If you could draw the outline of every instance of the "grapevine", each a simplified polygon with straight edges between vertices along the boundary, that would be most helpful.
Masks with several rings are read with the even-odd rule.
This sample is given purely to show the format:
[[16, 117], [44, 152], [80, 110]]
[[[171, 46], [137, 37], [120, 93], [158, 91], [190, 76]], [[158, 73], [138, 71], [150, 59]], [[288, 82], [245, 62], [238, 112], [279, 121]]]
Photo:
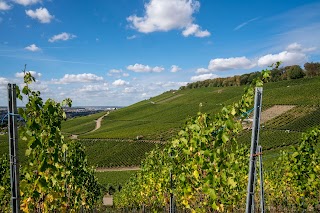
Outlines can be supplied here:
[[[94, 170], [88, 166], [83, 146], [77, 141], [69, 141], [65, 139], [61, 132], [61, 122], [67, 117], [61, 106], [71, 106], [71, 99], [66, 99], [59, 104], [50, 98], [44, 102], [40, 95], [40, 91], [34, 91], [28, 86], [36, 80], [29, 72], [25, 72], [24, 79], [25, 85], [21, 91], [17, 87], [17, 97], [22, 100], [24, 94], [28, 101], [25, 108], [19, 108], [19, 113], [26, 122], [25, 126], [20, 129], [21, 135], [21, 140], [28, 143], [27, 150], [24, 152], [27, 157], [27, 163], [22, 168], [20, 180], [21, 202], [21, 210], [24, 212], [78, 212], [82, 206], [86, 209], [92, 209], [100, 201], [101, 195], [100, 186], [94, 176]], [[7, 184], [8, 176], [7, 160], [1, 160], [1, 180], [3, 184]], [[1, 211], [6, 211], [7, 204], [5, 203], [7, 196], [1, 199]], [[3, 196], [3, 192], [9, 191], [0, 185], [0, 196]]]

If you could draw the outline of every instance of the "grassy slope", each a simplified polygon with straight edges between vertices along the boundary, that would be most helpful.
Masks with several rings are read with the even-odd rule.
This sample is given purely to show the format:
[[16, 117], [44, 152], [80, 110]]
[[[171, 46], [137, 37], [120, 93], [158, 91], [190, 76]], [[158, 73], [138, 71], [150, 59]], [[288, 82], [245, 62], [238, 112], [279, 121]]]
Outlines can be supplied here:
[[69, 119], [68, 120], [63, 122], [62, 125], [62, 131], [67, 133], [78, 134], [82, 134], [90, 131], [94, 129], [96, 125], [96, 124], [95, 120], [102, 116], [106, 114], [106, 112], [101, 112], [99, 113], [98, 113], [86, 116]]
[[[222, 108], [221, 104], [229, 104], [238, 100], [243, 92], [243, 87], [230, 87], [226, 88], [205, 88], [173, 92], [167, 92], [150, 100], [145, 100], [130, 106], [111, 113], [103, 120], [102, 128], [95, 132], [88, 134], [84, 134], [83, 137], [92, 138], [134, 138], [138, 135], [143, 135], [145, 139], [167, 139], [174, 135], [184, 123], [188, 117], [196, 115], [199, 109], [199, 103], [204, 104], [200, 111], [212, 113], [218, 112]], [[292, 117], [289, 112], [274, 119], [266, 124], [266, 130], [261, 129], [261, 142], [265, 150], [270, 149], [269, 151], [265, 151], [266, 164], [270, 163], [278, 154], [280, 149], [288, 149], [282, 146], [297, 143], [301, 133], [293, 131], [289, 133], [284, 133], [285, 129], [304, 131], [312, 126], [320, 124], [320, 110], [316, 110], [311, 113], [304, 114], [283, 124], [283, 120]], [[315, 106], [320, 106], [320, 78], [314, 78], [312, 79], [303, 79], [270, 83], [266, 84], [264, 88], [263, 101], [263, 105], [268, 106], [279, 104], [288, 104], [301, 105], [300, 109], [304, 110], [311, 105]], [[153, 148], [154, 144], [147, 143], [119, 142], [102, 140], [94, 142], [84, 141], [90, 165], [109, 166], [132, 165], [137, 165], [145, 154], [145, 152]], [[94, 120], [103, 115], [104, 113], [72, 119], [63, 124], [63, 131], [75, 134], [83, 133], [88, 131], [85, 126], [90, 124], [90, 130], [94, 128], [95, 124]], [[0, 136], [0, 154], [8, 152], [8, 143], [5, 136]], [[242, 135], [240, 141], [249, 144], [251, 133], [249, 132]], [[19, 145], [20, 150], [19, 152], [23, 163], [25, 145]], [[278, 130], [272, 132], [273, 128]]]
[[[161, 140], [170, 139], [183, 125], [187, 118], [191, 116], [195, 116], [199, 109], [199, 104], [202, 103], [201, 112], [216, 113], [221, 108], [221, 104], [226, 105], [238, 100], [242, 95], [244, 87], [227, 87], [225, 88], [204, 88], [178, 91], [174, 93], [168, 92], [148, 100], [143, 101], [111, 113], [107, 118], [103, 120], [102, 127], [97, 131], [81, 136], [83, 138], [134, 138], [139, 135], [143, 135], [145, 139], [156, 139]], [[304, 106], [309, 105], [320, 105], [320, 78], [314, 78], [312, 79], [300, 79], [266, 84], [264, 88], [263, 101], [263, 105], [268, 106], [278, 104], [291, 104]]]

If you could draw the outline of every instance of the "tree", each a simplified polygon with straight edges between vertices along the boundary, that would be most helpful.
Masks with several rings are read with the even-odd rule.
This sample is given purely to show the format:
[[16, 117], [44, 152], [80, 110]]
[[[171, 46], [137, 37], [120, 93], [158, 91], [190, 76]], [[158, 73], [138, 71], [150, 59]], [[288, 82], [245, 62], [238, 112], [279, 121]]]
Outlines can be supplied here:
[[296, 79], [303, 78], [305, 75], [304, 71], [302, 69], [299, 65], [291, 65], [293, 66], [289, 66], [285, 67], [285, 68], [287, 75], [287, 79]]
[[320, 76], [320, 63], [318, 62], [315, 63], [313, 62], [310, 63], [308, 62], [304, 64], [304, 67], [306, 71], [306, 75], [309, 77], [318, 76]]

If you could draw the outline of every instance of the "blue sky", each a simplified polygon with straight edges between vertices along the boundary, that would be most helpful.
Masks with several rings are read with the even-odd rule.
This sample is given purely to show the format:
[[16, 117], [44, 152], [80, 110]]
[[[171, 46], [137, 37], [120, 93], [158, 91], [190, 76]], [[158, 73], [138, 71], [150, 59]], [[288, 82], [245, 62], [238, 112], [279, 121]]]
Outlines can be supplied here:
[[25, 64], [38, 80], [34, 88], [41, 91], [44, 98], [52, 98], [59, 101], [67, 97], [72, 98], [74, 106], [112, 105], [125, 106], [155, 96], [171, 89], [176, 89], [189, 82], [211, 78], [230, 76], [260, 70], [280, 59], [285, 65], [298, 64], [302, 65], [308, 61], [320, 61], [320, 2], [307, 0], [224, 1], [210, 0], [93, 0], [89, 1], [27, 0], [0, 0], [0, 105], [6, 105], [6, 86], [8, 82], [22, 84], [21, 72]]

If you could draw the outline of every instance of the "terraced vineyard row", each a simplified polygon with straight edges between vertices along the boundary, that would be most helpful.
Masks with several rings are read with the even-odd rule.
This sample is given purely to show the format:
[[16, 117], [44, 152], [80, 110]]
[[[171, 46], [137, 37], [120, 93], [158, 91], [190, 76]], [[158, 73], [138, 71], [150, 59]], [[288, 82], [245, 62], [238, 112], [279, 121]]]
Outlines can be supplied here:
[[89, 164], [99, 167], [124, 167], [140, 165], [141, 161], [145, 158], [146, 153], [158, 146], [163, 148], [164, 144], [159, 144], [140, 141], [124, 141], [96, 140], [81, 140], [83, 145], [86, 147], [86, 152], [88, 159]]

